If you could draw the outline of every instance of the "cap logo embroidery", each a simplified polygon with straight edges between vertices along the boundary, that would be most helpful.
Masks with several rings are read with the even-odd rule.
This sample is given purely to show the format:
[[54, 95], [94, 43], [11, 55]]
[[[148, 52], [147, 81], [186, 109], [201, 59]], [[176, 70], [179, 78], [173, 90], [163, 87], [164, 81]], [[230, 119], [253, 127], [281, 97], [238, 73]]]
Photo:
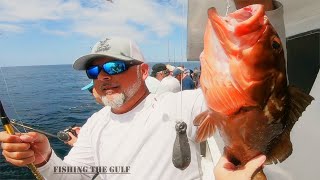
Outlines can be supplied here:
[[95, 52], [107, 51], [111, 48], [108, 42], [110, 39], [106, 38], [105, 40], [98, 42], [100, 43], [97, 48]]

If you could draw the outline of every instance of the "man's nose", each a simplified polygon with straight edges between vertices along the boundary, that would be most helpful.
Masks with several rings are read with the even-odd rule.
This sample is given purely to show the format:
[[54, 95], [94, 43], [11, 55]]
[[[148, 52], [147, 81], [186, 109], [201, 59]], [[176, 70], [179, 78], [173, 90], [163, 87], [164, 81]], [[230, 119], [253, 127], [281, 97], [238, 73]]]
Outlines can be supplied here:
[[107, 80], [111, 80], [111, 75], [108, 74], [102, 70], [99, 74], [98, 76], [98, 80], [102, 81]]

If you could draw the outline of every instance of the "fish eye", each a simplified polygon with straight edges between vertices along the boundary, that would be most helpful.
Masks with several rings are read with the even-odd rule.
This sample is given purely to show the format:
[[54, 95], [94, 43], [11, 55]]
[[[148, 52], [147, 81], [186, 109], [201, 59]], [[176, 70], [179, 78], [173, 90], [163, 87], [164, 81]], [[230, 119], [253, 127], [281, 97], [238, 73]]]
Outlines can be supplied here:
[[275, 36], [272, 38], [271, 44], [272, 48], [277, 51], [280, 52], [282, 49], [281, 45], [281, 41], [279, 37]]

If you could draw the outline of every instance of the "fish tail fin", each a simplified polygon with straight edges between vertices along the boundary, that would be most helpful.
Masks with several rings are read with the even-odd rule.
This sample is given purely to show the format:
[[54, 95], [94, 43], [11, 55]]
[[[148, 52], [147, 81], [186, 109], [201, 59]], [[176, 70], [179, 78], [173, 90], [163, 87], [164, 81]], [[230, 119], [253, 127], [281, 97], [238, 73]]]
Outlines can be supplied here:
[[196, 142], [202, 142], [206, 140], [208, 138], [214, 134], [215, 130], [215, 125], [214, 118], [212, 118], [211, 112], [208, 110], [201, 113], [194, 119], [193, 123], [195, 126], [199, 126], [197, 132], [196, 138]]
[[295, 87], [291, 86], [288, 87], [289, 101], [289, 111], [286, 118], [286, 126], [283, 132], [278, 138], [277, 143], [273, 146], [272, 151], [268, 154], [266, 164], [270, 164], [272, 163], [276, 164], [283, 161], [289, 157], [291, 155], [292, 151], [292, 144], [290, 138], [290, 133], [295, 123], [306, 109], [306, 108], [311, 102], [311, 101], [315, 99], [311, 96], [303, 92], [299, 89]]

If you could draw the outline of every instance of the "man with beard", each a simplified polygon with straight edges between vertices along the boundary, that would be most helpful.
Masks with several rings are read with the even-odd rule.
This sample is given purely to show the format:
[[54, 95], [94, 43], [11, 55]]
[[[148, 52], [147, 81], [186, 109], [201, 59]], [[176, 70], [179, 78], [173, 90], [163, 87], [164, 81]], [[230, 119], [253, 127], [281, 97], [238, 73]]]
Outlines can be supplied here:
[[[91, 179], [94, 175], [90, 169], [96, 169], [103, 166], [105, 171], [99, 170], [99, 178], [110, 179], [202, 179], [201, 162], [199, 144], [195, 143], [196, 128], [193, 124], [193, 118], [207, 109], [200, 89], [175, 93], [166, 93], [159, 95], [149, 93], [144, 80], [148, 77], [148, 67], [140, 50], [133, 41], [121, 38], [107, 38], [100, 41], [92, 48], [92, 52], [76, 60], [73, 67], [78, 70], [85, 70], [88, 77], [94, 81], [94, 88], [101, 97], [105, 107], [91, 116], [82, 128], [77, 141], [67, 156], [62, 161], [52, 150], [47, 137], [38, 133], [30, 132], [20, 136], [14, 135], [9, 135], [5, 132], [0, 132], [0, 140], [2, 144], [3, 154], [8, 162], [18, 166], [34, 163], [38, 168], [42, 175], [49, 179]], [[172, 149], [176, 136], [175, 127], [178, 121], [184, 121], [187, 125], [186, 134], [189, 140], [191, 155], [191, 161], [188, 167], [182, 171], [174, 166], [172, 162]], [[215, 171], [218, 179], [250, 179], [252, 174], [266, 160], [263, 155], [249, 162], [245, 169], [241, 170], [232, 169], [229, 162], [223, 158], [219, 162]], [[55, 171], [61, 167], [70, 167], [85, 167], [81, 173], [60, 173]], [[275, 18], [279, 18], [282, 14], [275, 14]], [[264, 0], [260, 3], [268, 3], [273, 2]], [[118, 167], [117, 170], [110, 167]]]
[[[91, 116], [81, 129], [77, 142], [63, 161], [59, 158], [51, 148], [47, 138], [43, 135], [32, 132], [19, 136], [11, 136], [7, 142], [24, 142], [8, 148], [8, 143], [4, 146], [4, 154], [8, 161], [16, 165], [21, 166], [32, 162], [39, 167], [40, 172], [48, 179], [91, 179], [95, 173], [86, 171], [79, 173], [56, 173], [57, 166], [62, 167], [129, 167], [129, 172], [117, 171], [116, 173], [108, 171], [99, 172], [99, 178], [109, 179], [197, 179], [201, 178], [199, 146], [194, 140], [197, 128], [191, 124], [195, 116], [206, 109], [201, 89], [177, 93], [150, 94], [145, 82], [148, 75], [148, 66], [145, 62], [143, 56], [138, 47], [133, 41], [122, 38], [106, 38], [97, 43], [90, 54], [81, 57], [75, 61], [73, 67], [78, 70], [85, 70], [87, 75], [94, 83], [94, 88], [100, 97], [105, 107]], [[191, 163], [183, 172], [172, 164], [172, 150], [176, 135], [175, 128], [177, 121], [184, 121], [187, 125], [187, 132], [191, 153]], [[19, 155], [11, 153], [16, 148], [22, 150]], [[30, 146], [28, 142], [33, 142], [33, 150], [27, 150]], [[2, 131], [1, 136], [10, 136]]]

